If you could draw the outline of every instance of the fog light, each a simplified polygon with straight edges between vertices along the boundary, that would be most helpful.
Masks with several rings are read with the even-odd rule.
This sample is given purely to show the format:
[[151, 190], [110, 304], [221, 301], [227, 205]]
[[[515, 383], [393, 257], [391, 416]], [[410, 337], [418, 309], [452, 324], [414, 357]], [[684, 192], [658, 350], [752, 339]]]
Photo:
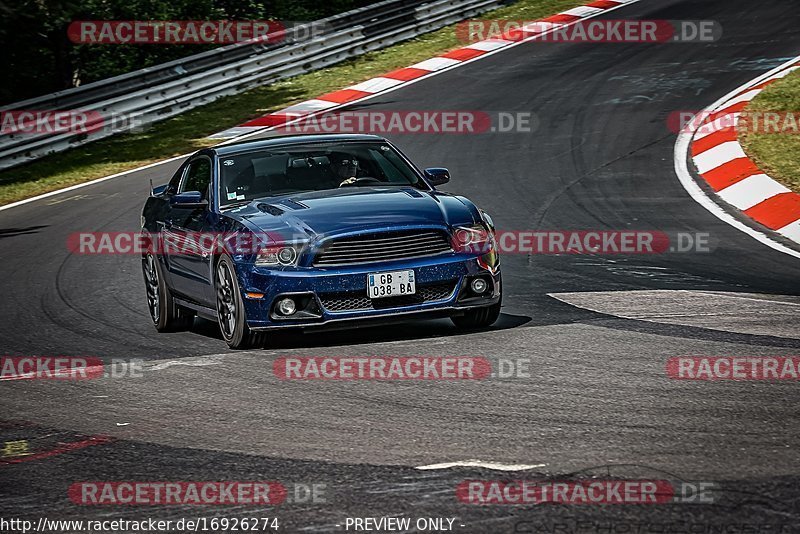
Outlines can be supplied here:
[[294, 314], [296, 311], [296, 305], [293, 299], [289, 298], [284, 298], [279, 301], [277, 307], [280, 314], [287, 316]]
[[488, 284], [482, 279], [478, 278], [471, 281], [471, 288], [474, 293], [479, 294], [483, 293], [487, 290]]

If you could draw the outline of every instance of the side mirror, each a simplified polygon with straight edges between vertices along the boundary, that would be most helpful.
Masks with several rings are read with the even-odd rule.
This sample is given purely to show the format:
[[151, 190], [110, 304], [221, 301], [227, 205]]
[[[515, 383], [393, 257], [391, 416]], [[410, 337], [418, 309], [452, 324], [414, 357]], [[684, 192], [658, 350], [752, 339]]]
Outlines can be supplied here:
[[431, 185], [436, 186], [444, 184], [450, 182], [450, 174], [447, 168], [426, 168], [425, 171], [425, 175], [428, 181]]
[[168, 187], [169, 184], [166, 184], [158, 186], [152, 187], [152, 181], [151, 183], [151, 196], [158, 196], [163, 194]]
[[208, 206], [208, 201], [202, 198], [202, 194], [198, 191], [188, 191], [174, 195], [170, 199], [170, 205], [176, 208], [187, 208], [191, 209], [198, 208], [204, 208]]

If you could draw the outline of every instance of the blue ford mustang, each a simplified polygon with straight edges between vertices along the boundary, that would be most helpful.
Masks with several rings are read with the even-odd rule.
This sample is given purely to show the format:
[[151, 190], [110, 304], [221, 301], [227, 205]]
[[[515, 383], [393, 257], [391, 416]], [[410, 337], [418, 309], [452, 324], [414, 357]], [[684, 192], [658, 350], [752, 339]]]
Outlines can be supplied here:
[[287, 328], [314, 329], [352, 326], [369, 322], [385, 323], [412, 317], [450, 317], [459, 328], [486, 328], [497, 320], [501, 305], [501, 282], [492, 219], [466, 198], [435, 190], [450, 179], [446, 168], [420, 170], [389, 141], [373, 135], [316, 135], [271, 138], [203, 149], [186, 160], [167, 185], [155, 188], [142, 213], [142, 231], [150, 241], [142, 260], [150, 313], [158, 332], [188, 329], [196, 315], [219, 322], [221, 333], [230, 347], [241, 348], [264, 345], [268, 331]]

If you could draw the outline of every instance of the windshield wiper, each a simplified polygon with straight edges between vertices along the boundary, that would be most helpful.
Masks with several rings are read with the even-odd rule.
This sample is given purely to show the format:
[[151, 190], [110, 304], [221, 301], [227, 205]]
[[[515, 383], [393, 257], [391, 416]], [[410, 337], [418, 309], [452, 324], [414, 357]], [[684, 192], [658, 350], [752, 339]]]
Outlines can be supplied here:
[[245, 200], [241, 201], [235, 202], [221, 206], [221, 209], [227, 209], [232, 208], [241, 207], [248, 204], [253, 201], [249, 200]]

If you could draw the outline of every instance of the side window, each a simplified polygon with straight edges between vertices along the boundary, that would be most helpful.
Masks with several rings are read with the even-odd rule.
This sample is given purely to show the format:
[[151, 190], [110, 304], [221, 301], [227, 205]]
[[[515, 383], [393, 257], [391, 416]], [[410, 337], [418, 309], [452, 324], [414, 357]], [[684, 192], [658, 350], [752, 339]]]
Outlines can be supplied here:
[[382, 153], [374, 149], [370, 149], [370, 154], [373, 160], [377, 163], [384, 175], [390, 183], [409, 183], [413, 184], [417, 182], [417, 178], [409, 172], [404, 173], [402, 169], [402, 163], [396, 155], [388, 151]]
[[200, 191], [204, 199], [208, 193], [208, 187], [211, 181], [211, 164], [209, 159], [205, 158], [201, 158], [190, 163], [188, 170], [179, 190], [179, 193], [190, 191]]
[[168, 194], [172, 195], [177, 193], [180, 183], [181, 178], [184, 174], [185, 166], [182, 165], [176, 172], [170, 180], [167, 187], [165, 191]]

